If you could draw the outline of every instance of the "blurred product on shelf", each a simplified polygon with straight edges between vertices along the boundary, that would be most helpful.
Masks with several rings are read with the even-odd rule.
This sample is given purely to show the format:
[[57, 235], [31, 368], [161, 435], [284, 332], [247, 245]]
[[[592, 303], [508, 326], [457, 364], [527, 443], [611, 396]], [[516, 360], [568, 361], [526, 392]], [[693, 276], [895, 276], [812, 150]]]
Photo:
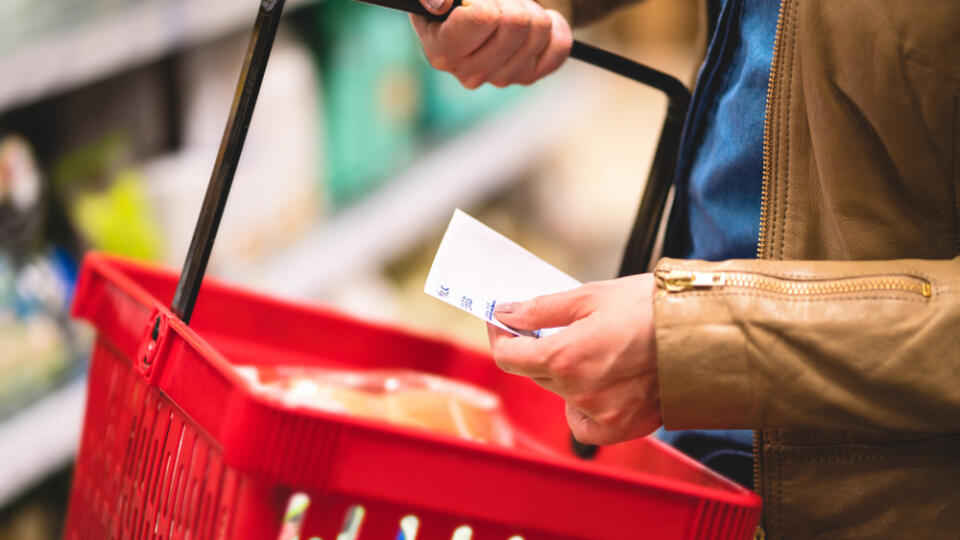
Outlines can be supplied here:
[[347, 371], [320, 368], [245, 366], [236, 368], [255, 390], [280, 401], [287, 406], [300, 406], [432, 431], [470, 440], [506, 446], [513, 446], [513, 431], [506, 417], [499, 396], [473, 385], [436, 375], [404, 370]]
[[324, 73], [324, 100], [325, 106], [327, 191], [334, 206], [344, 206], [359, 199], [393, 176], [397, 168], [409, 162], [416, 152], [420, 99], [419, 77], [421, 52], [406, 16], [389, 10], [345, 0], [328, 0], [307, 13], [300, 21], [303, 35], [313, 46]]
[[55, 188], [74, 228], [90, 248], [144, 260], [157, 260], [162, 251], [163, 233], [154, 216], [142, 173], [129, 166], [128, 137], [120, 133], [113, 133], [100, 138], [62, 157], [54, 168], [53, 179]]
[[299, 493], [292, 496], [286, 513], [284, 516], [284, 525], [277, 540], [299, 540], [302, 524], [310, 503], [309, 495]]
[[16, 260], [21, 260], [39, 244], [41, 232], [41, 210], [40, 201], [42, 189], [40, 174], [31, 148], [25, 139], [15, 136], [8, 136], [0, 139], [0, 236], [1, 244]]
[[[284, 519], [284, 524], [277, 540], [301, 540], [300, 536], [302, 525], [311, 502], [309, 496], [303, 493], [297, 493], [291, 497]], [[340, 533], [335, 540], [353, 540], [358, 537], [366, 511], [363, 506], [358, 505], [353, 507], [346, 513]], [[394, 537], [386, 540], [398, 540], [415, 539], [419, 528], [419, 519], [411, 514], [399, 519], [399, 529]], [[450, 540], [469, 540], [469, 537], [464, 537], [455, 533]]]
[[[324, 206], [319, 194], [321, 131], [317, 103], [319, 77], [310, 54], [293, 35], [281, 32], [275, 45], [224, 216], [211, 264], [213, 273], [227, 265], [244, 265], [268, 256], [271, 251], [299, 237], [318, 220]], [[229, 112], [248, 39], [243, 35], [187, 53], [182, 62], [183, 99], [182, 148], [175, 153], [152, 160], [144, 165], [152, 204], [167, 236], [167, 248], [162, 259], [169, 264], [180, 265], [185, 257], [222, 137], [225, 122]]]
[[21, 405], [30, 397], [53, 386], [74, 360], [66, 314], [70, 285], [69, 279], [51, 258], [38, 258], [19, 268], [15, 267], [11, 260], [0, 251], [0, 415], [7, 413]]
[[42, 239], [42, 180], [28, 142], [18, 137], [6, 137], [0, 141], [0, 417], [5, 416], [74, 373], [79, 366], [75, 331], [67, 317], [76, 271], [74, 262], [64, 251], [52, 248], [44, 249]]

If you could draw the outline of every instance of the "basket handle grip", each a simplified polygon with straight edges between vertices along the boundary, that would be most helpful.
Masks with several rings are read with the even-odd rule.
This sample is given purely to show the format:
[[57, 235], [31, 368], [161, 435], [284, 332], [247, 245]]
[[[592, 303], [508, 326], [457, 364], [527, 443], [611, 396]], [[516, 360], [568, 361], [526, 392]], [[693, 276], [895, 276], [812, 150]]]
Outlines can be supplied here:
[[285, 0], [262, 0], [244, 61], [237, 90], [216, 161], [172, 303], [172, 311], [186, 324], [190, 323], [201, 285], [241, 154], [280, 21]]

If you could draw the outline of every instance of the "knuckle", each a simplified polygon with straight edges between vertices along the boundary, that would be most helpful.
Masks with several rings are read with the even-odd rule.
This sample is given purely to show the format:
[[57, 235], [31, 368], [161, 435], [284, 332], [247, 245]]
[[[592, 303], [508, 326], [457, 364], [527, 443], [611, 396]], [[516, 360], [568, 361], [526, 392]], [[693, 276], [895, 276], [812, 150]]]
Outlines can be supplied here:
[[572, 35], [568, 32], [564, 32], [560, 33], [555, 33], [554, 41], [556, 46], [563, 51], [568, 51], [571, 49], [573, 41]]
[[523, 74], [517, 77], [516, 83], [525, 86], [529, 86], [535, 83], [539, 78], [535, 72], [531, 70], [531, 72]]
[[623, 421], [626, 415], [625, 412], [612, 408], [605, 408], [595, 415], [594, 419], [597, 423], [609, 427], [619, 426]]
[[453, 63], [450, 58], [446, 55], [442, 54], [434, 54], [428, 56], [429, 62], [432, 67], [438, 70], [445, 71], [450, 71], [453, 67]]
[[601, 291], [603, 287], [601, 282], [593, 281], [587, 283], [581, 287], [581, 291], [586, 295], [590, 295], [595, 294]]
[[553, 24], [553, 19], [543, 10], [538, 10], [532, 17], [531, 24], [532, 28], [540, 32], [544, 32], [548, 33], [552, 30]]
[[577, 299], [576, 297], [577, 302], [581, 304], [589, 302], [596, 298], [598, 296], [602, 295], [604, 291], [604, 285], [600, 282], [589, 282], [583, 286], [578, 290]]
[[507, 373], [511, 373], [511, 365], [507, 358], [503, 354], [498, 348], [493, 348], [492, 354], [494, 361], [498, 368]]
[[462, 76], [458, 77], [461, 85], [468, 89], [472, 90], [477, 88], [483, 84], [483, 78], [479, 76], [475, 75], [470, 75], [468, 76]]
[[546, 360], [546, 368], [554, 378], [561, 384], [572, 381], [577, 380], [580, 373], [579, 364], [575, 355], [567, 347], [556, 347], [548, 353]]
[[499, 13], [493, 6], [486, 2], [473, 4], [471, 6], [471, 16], [474, 24], [481, 27], [497, 26], [499, 18]]
[[513, 30], [524, 30], [529, 28], [531, 24], [531, 14], [525, 10], [521, 9], [510, 9], [502, 12], [500, 19], [500, 24], [504, 27]]
[[589, 411], [595, 409], [597, 406], [597, 396], [591, 392], [581, 391], [571, 394], [566, 400], [577, 409], [583, 411]]
[[546, 296], [539, 296], [531, 300], [525, 311], [526, 316], [533, 319], [539, 319], [548, 313], [548, 301]]

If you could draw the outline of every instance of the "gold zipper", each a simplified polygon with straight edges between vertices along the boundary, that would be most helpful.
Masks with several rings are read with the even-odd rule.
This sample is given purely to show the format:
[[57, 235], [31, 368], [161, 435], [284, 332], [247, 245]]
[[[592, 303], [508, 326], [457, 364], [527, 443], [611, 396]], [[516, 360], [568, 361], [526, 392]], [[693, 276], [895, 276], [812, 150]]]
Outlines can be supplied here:
[[809, 279], [777, 277], [753, 272], [726, 271], [720, 272], [701, 272], [680, 270], [658, 271], [657, 277], [663, 288], [669, 293], [677, 293], [696, 290], [732, 288], [757, 290], [777, 294], [792, 296], [815, 296], [860, 293], [867, 292], [900, 292], [916, 294], [928, 298], [932, 296], [932, 287], [930, 282], [922, 278], [906, 275], [882, 275], [832, 279]]
[[[766, 235], [769, 206], [769, 196], [771, 177], [771, 136], [770, 131], [772, 123], [773, 107], [773, 99], [777, 70], [777, 64], [780, 54], [785, 9], [787, 0], [780, 0], [770, 69], [768, 79], [768, 87], [766, 95], [764, 123], [763, 143], [761, 200], [760, 219], [758, 230], [757, 259], [764, 259], [766, 255]], [[763, 433], [758, 429], [753, 432], [753, 490], [759, 494], [762, 490], [762, 455]], [[763, 529], [764, 522], [761, 517], [755, 536], [761, 540], [765, 537]]]
[[766, 95], [763, 142], [763, 153], [760, 220], [758, 234], [757, 259], [765, 259], [766, 251], [766, 232], [767, 228], [769, 203], [769, 191], [771, 179], [771, 136], [770, 132], [773, 112], [773, 99], [781, 39], [786, 0], [781, 0], [780, 3], [774, 41], [771, 64], [768, 80], [768, 87]]

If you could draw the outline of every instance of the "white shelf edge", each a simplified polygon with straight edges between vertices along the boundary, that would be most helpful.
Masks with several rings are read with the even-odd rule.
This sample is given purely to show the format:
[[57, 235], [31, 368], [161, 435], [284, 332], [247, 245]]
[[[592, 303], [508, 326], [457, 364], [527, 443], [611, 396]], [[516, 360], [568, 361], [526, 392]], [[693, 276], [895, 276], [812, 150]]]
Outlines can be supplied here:
[[438, 230], [451, 216], [455, 208], [468, 206], [484, 200], [506, 188], [542, 157], [543, 151], [564, 134], [564, 128], [583, 111], [591, 90], [574, 77], [558, 75], [515, 103], [425, 154], [390, 182], [357, 204], [334, 215], [289, 247], [266, 257], [266, 261], [253, 267], [226, 273], [225, 278], [266, 293], [290, 299], [317, 298], [359, 271], [380, 266], [415, 246], [430, 230]]
[[0, 509], [23, 492], [41, 482], [52, 472], [69, 464], [76, 452], [81, 433], [86, 395], [86, 377], [81, 377], [60, 388], [0, 423], [0, 480]]
[[[27, 39], [8, 52], [0, 54], [0, 69], [4, 83], [0, 85], [0, 112], [20, 106], [87, 84], [123, 70], [155, 60], [172, 51], [246, 27], [252, 28], [257, 14], [257, 3], [234, 0], [147, 0], [95, 18], [78, 26]], [[287, 10], [303, 4], [310, 0], [288, 0]]]

